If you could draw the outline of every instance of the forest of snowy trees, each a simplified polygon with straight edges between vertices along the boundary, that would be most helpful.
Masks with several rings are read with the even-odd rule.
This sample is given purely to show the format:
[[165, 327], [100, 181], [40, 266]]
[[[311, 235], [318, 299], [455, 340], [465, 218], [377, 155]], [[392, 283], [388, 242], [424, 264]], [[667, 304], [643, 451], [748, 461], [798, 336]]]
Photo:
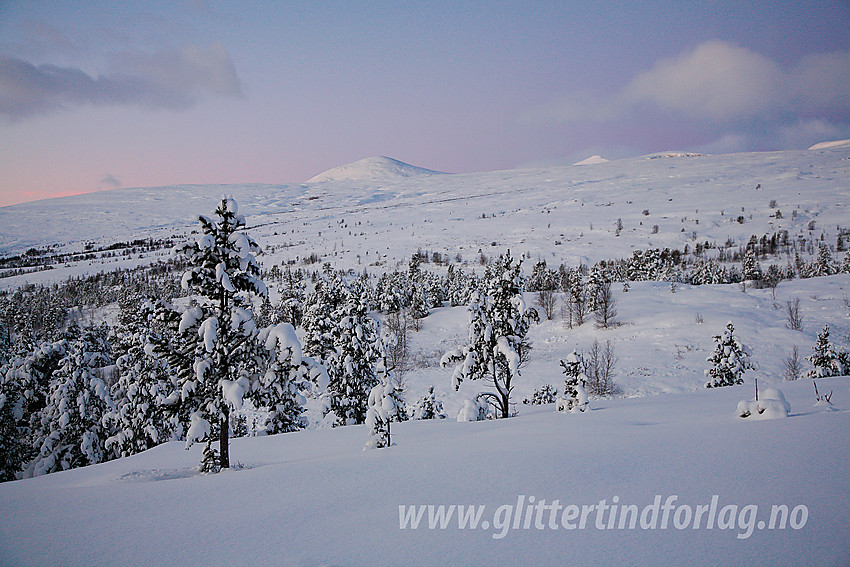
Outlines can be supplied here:
[[[390, 422], [408, 419], [438, 419], [447, 417], [433, 389], [419, 399], [405, 402], [402, 375], [409, 367], [408, 336], [434, 308], [466, 305], [470, 315], [468, 342], [443, 356], [443, 365], [453, 367], [452, 384], [481, 379], [488, 389], [466, 405], [468, 418], [507, 417], [514, 411], [513, 382], [532, 350], [525, 336], [531, 324], [561, 314], [567, 327], [581, 326], [592, 318], [599, 329], [618, 325], [612, 285], [638, 281], [662, 281], [695, 285], [744, 282], [752, 286], [774, 288], [783, 279], [850, 273], [850, 252], [836, 261], [829, 246], [821, 241], [806, 262], [782, 234], [754, 237], [736, 253], [707, 254], [711, 244], [699, 244], [695, 250], [635, 250], [630, 258], [600, 262], [592, 266], [550, 268], [544, 260], [526, 268], [508, 252], [492, 261], [483, 261], [482, 275], [450, 262], [440, 271], [427, 266], [438, 254], [415, 253], [405, 269], [376, 274], [335, 271], [328, 263], [316, 271], [285, 265], [262, 269], [256, 257], [260, 246], [247, 235], [235, 201], [224, 197], [212, 217], [201, 216], [199, 237], [179, 249], [178, 257], [146, 267], [77, 278], [49, 287], [29, 285], [0, 294], [0, 480], [45, 474], [129, 455], [173, 439], [204, 444], [203, 471], [230, 467], [229, 436], [289, 432], [304, 428], [303, 409], [305, 396], [321, 401], [328, 424], [368, 424], [371, 448], [392, 445]], [[572, 353], [562, 363], [565, 375], [564, 395], [576, 405], [588, 395], [614, 395], [611, 371], [615, 360], [611, 345], [596, 344], [586, 353]], [[735, 338], [731, 322], [708, 360], [708, 388], [740, 383], [740, 374], [751, 366], [747, 349]], [[829, 330], [825, 327], [810, 358], [810, 377], [834, 375], [849, 370], [848, 355], [829, 343]], [[552, 403], [559, 392], [548, 385], [527, 402]], [[264, 281], [275, 282], [278, 295], [273, 303]], [[107, 325], [102, 312], [108, 305], [117, 311]], [[844, 249], [840, 231], [836, 248]], [[20, 257], [8, 266], [22, 266]], [[539, 310], [526, 303], [532, 297]]]

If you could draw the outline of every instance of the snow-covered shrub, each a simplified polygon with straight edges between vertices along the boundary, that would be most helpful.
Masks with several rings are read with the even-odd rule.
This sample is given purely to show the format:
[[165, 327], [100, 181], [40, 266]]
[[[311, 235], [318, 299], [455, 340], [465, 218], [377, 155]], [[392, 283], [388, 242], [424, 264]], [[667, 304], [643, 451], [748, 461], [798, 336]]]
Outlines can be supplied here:
[[531, 397], [523, 400], [523, 404], [540, 405], [554, 403], [557, 397], [557, 390], [549, 384], [547, 384], [538, 389], [534, 389]]
[[404, 403], [395, 387], [392, 379], [388, 377], [384, 382], [375, 386], [370, 392], [368, 402], [368, 409], [365, 421], [370, 430], [370, 437], [363, 449], [385, 448], [392, 445], [390, 425], [392, 421], [401, 421], [401, 414], [404, 410]]
[[584, 386], [587, 380], [586, 376], [582, 371], [583, 365], [583, 361], [581, 356], [578, 352], [574, 350], [564, 359], [559, 361], [565, 376], [564, 382], [565, 390], [565, 397], [570, 398], [576, 397], [576, 391], [575, 386], [579, 385]]
[[443, 419], [447, 417], [443, 409], [442, 402], [437, 399], [434, 390], [434, 386], [431, 386], [427, 394], [420, 397], [409, 409], [411, 415], [411, 419], [417, 420], [434, 419]]
[[714, 337], [715, 344], [715, 351], [706, 360], [714, 365], [710, 368], [705, 370], [705, 375], [710, 378], [704, 387], [709, 388], [743, 384], [742, 374], [748, 369], [754, 369], [755, 365], [751, 360], [751, 350], [734, 336], [734, 325], [729, 321], [723, 334]]
[[586, 412], [589, 408], [589, 404], [588, 395], [584, 387], [579, 384], [574, 387], [575, 396], [569, 397], [562, 397], [557, 399], [556, 404], [556, 411], [560, 412], [581, 413]]
[[758, 401], [749, 401], [743, 400], [739, 402], [736, 411], [736, 415], [741, 418], [762, 419], [771, 419], [787, 417], [790, 411], [790, 405], [785, 399], [784, 395], [780, 390], [773, 388], [768, 388], [762, 391]]
[[481, 401], [477, 396], [476, 398], [464, 400], [464, 405], [459, 411], [457, 417], [457, 422], [465, 422], [486, 420], [489, 411], [487, 403]]

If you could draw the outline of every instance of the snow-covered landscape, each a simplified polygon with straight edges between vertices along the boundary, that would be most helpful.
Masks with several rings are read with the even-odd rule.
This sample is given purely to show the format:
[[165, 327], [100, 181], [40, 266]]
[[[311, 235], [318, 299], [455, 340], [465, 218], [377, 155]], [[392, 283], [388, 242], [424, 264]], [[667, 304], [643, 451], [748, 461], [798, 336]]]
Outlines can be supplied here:
[[[845, 363], [850, 343], [850, 148], [847, 141], [821, 143], [807, 150], [710, 155], [672, 151], [619, 160], [595, 156], [574, 164], [466, 174], [443, 173], [380, 156], [331, 169], [302, 184], [188, 186], [122, 189], [0, 207], [0, 299], [55, 293], [71, 278], [77, 282], [121, 270], [127, 280], [157, 266], [186, 285], [182, 297], [147, 297], [152, 314], [194, 332], [196, 353], [214, 353], [222, 336], [192, 299], [193, 286], [223, 285], [247, 311], [231, 319], [233, 331], [261, 337], [255, 357], [277, 373], [221, 380], [221, 407], [242, 411], [242, 397], [272, 407], [297, 402], [304, 407], [300, 430], [270, 435], [250, 423], [262, 410], [250, 405], [246, 434], [231, 433], [229, 470], [199, 473], [207, 438], [187, 448], [186, 438], [209, 426], [199, 405], [169, 440], [130, 455], [55, 473], [62, 458], [42, 452], [15, 480], [0, 484], [0, 563], [14, 565], [268, 564], [281, 565], [469, 565], [473, 564], [846, 565], [850, 560], [850, 452], [850, 384]], [[344, 396], [327, 395], [319, 346], [311, 346], [310, 300], [302, 297], [304, 322], [277, 320], [292, 289], [285, 277], [298, 269], [308, 296], [319, 288], [374, 289], [345, 372], [400, 337], [366, 346], [364, 336], [384, 336], [394, 313], [404, 312], [405, 354], [390, 371], [386, 359], [371, 364], [372, 377], [394, 385], [412, 417], [421, 417], [417, 400], [433, 399], [444, 418], [391, 421], [391, 446], [364, 451], [377, 422], [390, 421], [389, 389], [368, 407], [351, 408]], [[535, 309], [540, 320], [497, 344], [495, 359], [512, 378], [508, 418], [498, 419], [479, 394], [494, 387], [476, 376], [469, 348], [475, 344], [474, 317], [492, 317], [512, 265], [501, 260], [508, 253], [523, 266], [524, 292], [510, 298], [510, 325]], [[244, 218], [243, 238], [232, 237], [236, 266], [216, 268], [214, 283], [191, 271], [214, 246], [198, 215], [211, 219], [224, 194]], [[168, 341], [151, 327], [140, 332], [148, 341], [121, 351], [151, 361], [175, 390], [161, 392], [164, 406], [199, 393], [205, 370], [196, 365], [179, 379]], [[110, 283], [119, 299], [68, 298], [66, 324], [122, 326], [128, 309], [120, 284]], [[587, 411], [556, 411], [561, 399], [526, 404], [548, 384], [562, 398], [570, 353], [581, 357], [589, 394]], [[0, 358], [8, 385], [36, 367], [15, 341], [19, 320], [4, 314], [8, 353]], [[395, 309], [381, 293], [394, 272], [416, 290], [435, 285], [423, 308], [414, 300]], [[566, 273], [580, 278], [586, 290], [600, 276], [610, 295], [594, 309], [574, 297]], [[737, 385], [706, 389], [717, 352]], [[451, 299], [450, 276], [459, 272], [479, 294]], [[266, 330], [249, 330], [249, 311], [260, 312], [273, 309]], [[115, 397], [129, 388], [118, 377], [94, 373]], [[292, 385], [268, 396], [256, 388], [276, 380]], [[832, 362], [821, 364], [814, 348], [828, 339]], [[732, 322], [737, 343], [722, 336]], [[477, 422], [478, 403], [489, 417]], [[123, 371], [123, 361], [102, 364]], [[154, 312], [158, 298], [171, 302]]]

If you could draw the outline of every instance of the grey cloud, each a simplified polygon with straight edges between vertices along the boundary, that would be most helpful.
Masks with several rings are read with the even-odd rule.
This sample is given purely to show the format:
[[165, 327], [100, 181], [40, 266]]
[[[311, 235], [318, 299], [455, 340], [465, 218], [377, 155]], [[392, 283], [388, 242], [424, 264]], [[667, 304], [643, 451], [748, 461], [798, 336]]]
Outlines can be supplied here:
[[151, 109], [182, 109], [192, 107], [205, 95], [238, 97], [242, 95], [241, 85], [234, 66], [223, 46], [216, 44], [206, 48], [187, 46], [177, 51], [158, 52], [153, 54], [129, 53], [115, 57], [108, 73], [94, 77], [77, 68], [46, 64], [37, 66], [18, 58], [0, 57], [0, 114], [15, 119], [85, 104], [100, 106], [135, 105]]
[[716, 120], [728, 120], [755, 115], [776, 105], [781, 94], [776, 88], [782, 81], [782, 73], [772, 61], [754, 52], [721, 41], [713, 41], [702, 44], [691, 53], [672, 59], [658, 62], [654, 68], [635, 77], [622, 92], [621, 99], [625, 105], [644, 103], [652, 103], [664, 109], [671, 109], [692, 117]]
[[711, 41], [702, 44], [692, 51], [673, 58], [658, 61], [653, 68], [634, 76], [620, 92], [607, 96], [593, 96], [583, 93], [567, 95], [544, 107], [527, 112], [524, 121], [556, 123], [596, 122], [626, 117], [638, 109], [655, 107], [663, 111], [675, 112], [686, 118], [718, 124], [735, 124], [742, 120], [762, 123], [787, 124], [800, 120], [822, 117], [842, 122], [850, 122], [850, 52], [836, 52], [805, 57], [787, 70], [773, 61], [751, 50], [723, 41]]
[[107, 174], [104, 178], [100, 180], [101, 184], [107, 185], [113, 188], [118, 188], [122, 186], [121, 181], [111, 174]]

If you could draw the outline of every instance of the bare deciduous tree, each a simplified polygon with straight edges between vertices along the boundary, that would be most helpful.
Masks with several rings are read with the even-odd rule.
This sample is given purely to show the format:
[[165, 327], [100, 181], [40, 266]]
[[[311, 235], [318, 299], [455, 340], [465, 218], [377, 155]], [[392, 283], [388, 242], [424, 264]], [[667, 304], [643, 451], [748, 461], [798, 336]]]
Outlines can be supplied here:
[[608, 328], [614, 325], [617, 314], [616, 307], [616, 301], [611, 290], [611, 284], [608, 282], [601, 284], [597, 292], [596, 307], [594, 311], [594, 315], [597, 327], [602, 328]]
[[535, 302], [538, 306], [542, 308], [547, 320], [551, 320], [554, 316], [557, 303], [557, 297], [554, 291], [550, 290], [542, 290], [537, 292]]
[[387, 362], [388, 369], [392, 370], [392, 374], [398, 388], [404, 388], [404, 376], [410, 367], [409, 332], [414, 329], [415, 319], [402, 309], [386, 316], [384, 323], [386, 330], [393, 336], [386, 348]]
[[606, 342], [604, 348], [600, 345], [598, 340], [594, 339], [589, 351], [582, 358], [584, 369], [584, 374], [588, 377], [586, 387], [589, 394], [601, 396], [618, 394], [621, 390], [613, 381], [613, 375], [617, 360], [614, 352], [614, 348], [610, 340]]
[[802, 372], [802, 366], [800, 362], [798, 347], [794, 345], [790, 356], [784, 360], [784, 375], [783, 377], [786, 381], [797, 380], [800, 376]]
[[800, 302], [799, 298], [796, 298], [792, 301], [786, 302], [786, 313], [787, 321], [786, 326], [790, 329], [798, 331], [802, 331], [803, 327], [803, 317], [800, 311]]

